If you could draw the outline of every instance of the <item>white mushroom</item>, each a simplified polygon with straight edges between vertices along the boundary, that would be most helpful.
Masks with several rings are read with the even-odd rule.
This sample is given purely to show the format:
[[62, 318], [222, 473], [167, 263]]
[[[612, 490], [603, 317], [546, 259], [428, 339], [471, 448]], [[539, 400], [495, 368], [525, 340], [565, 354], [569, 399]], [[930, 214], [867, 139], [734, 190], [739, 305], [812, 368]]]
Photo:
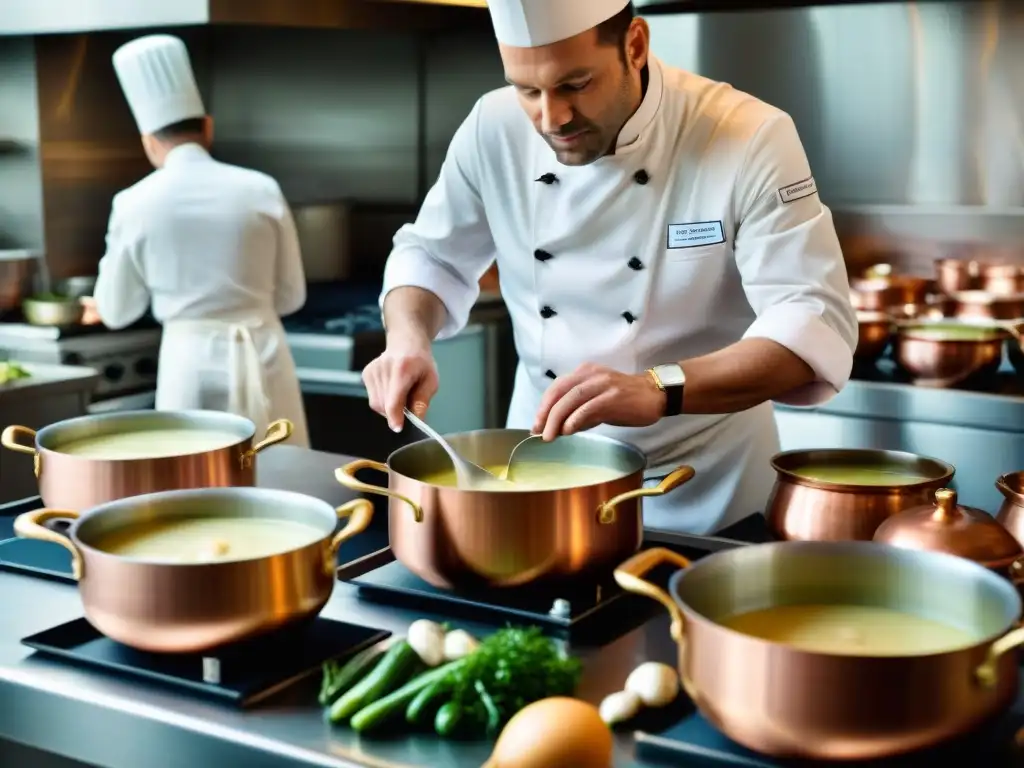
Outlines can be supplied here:
[[612, 725], [630, 720], [639, 712], [643, 704], [639, 696], [632, 691], [625, 690], [611, 694], [604, 698], [599, 707], [599, 712], [602, 720], [607, 724]]
[[466, 631], [458, 629], [449, 632], [445, 635], [444, 642], [444, 661], [454, 661], [469, 655], [474, 652], [479, 645], [479, 641]]
[[445, 632], [442, 626], [432, 621], [421, 619], [412, 623], [407, 632], [406, 640], [427, 667], [436, 667], [444, 660], [445, 646]]
[[640, 665], [630, 674], [625, 683], [625, 690], [635, 693], [645, 706], [657, 708], [666, 706], [674, 701], [678, 695], [680, 686], [677, 670], [667, 665], [655, 662], [648, 662]]

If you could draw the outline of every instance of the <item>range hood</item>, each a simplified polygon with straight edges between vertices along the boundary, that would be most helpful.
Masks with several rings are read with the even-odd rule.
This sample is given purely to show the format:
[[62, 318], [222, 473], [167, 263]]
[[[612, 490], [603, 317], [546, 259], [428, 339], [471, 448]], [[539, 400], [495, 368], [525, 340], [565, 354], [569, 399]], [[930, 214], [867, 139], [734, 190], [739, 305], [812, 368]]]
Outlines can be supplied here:
[[486, 0], [0, 0], [0, 35], [30, 35], [60, 33], [83, 33], [110, 30], [200, 26], [217, 24], [320, 28], [449, 28], [459, 23], [487, 22]]
[[[635, 0], [635, 4], [640, 14], [644, 16], [731, 11], [772, 10], [790, 8], [801, 8], [822, 6], [902, 3], [907, 0]], [[945, 2], [948, 0], [920, 0], [924, 2]]]

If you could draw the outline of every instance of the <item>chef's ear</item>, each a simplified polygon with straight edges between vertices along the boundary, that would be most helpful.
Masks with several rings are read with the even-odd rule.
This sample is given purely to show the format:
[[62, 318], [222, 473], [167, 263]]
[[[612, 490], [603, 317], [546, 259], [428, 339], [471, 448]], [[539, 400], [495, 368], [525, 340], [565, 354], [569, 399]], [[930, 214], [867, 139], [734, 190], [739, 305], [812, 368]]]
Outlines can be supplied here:
[[648, 23], [641, 17], [637, 16], [633, 19], [626, 36], [626, 55], [632, 69], [641, 70], [648, 62], [650, 34]]

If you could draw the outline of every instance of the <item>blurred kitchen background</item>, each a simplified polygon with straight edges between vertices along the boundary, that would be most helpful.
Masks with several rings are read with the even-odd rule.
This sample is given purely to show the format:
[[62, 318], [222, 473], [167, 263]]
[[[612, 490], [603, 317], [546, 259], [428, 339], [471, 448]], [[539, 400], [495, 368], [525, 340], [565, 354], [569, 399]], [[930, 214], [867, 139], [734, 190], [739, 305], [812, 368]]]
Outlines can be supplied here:
[[[350, 0], [185, 0], [145, 3], [6, 0], [0, 13], [0, 309], [0, 349], [9, 359], [38, 365], [43, 373], [0, 393], [0, 423], [38, 427], [78, 413], [152, 406], [160, 331], [151, 322], [120, 332], [105, 331], [88, 317], [61, 329], [31, 324], [19, 304], [24, 296], [96, 275], [112, 196], [150, 171], [109, 59], [118, 45], [145, 31], [171, 30], [186, 39], [216, 131], [215, 156], [275, 175], [297, 213], [310, 287], [308, 306], [286, 322], [305, 393], [314, 448], [381, 459], [404, 441], [368, 410], [358, 371], [383, 348], [375, 301], [392, 234], [414, 211], [438, 170], [454, 131], [483, 92], [503, 85], [502, 69], [482, 1]], [[834, 210], [852, 278], [881, 263], [875, 275], [935, 276], [937, 258], [1016, 265], [1024, 279], [1024, 4], [1007, 2], [882, 3], [727, 12], [686, 12], [710, 3], [664, 2], [638, 3], [651, 24], [653, 52], [667, 62], [747, 90], [794, 115], [824, 200]], [[964, 502], [994, 510], [1000, 501], [991, 478], [1024, 465], [1024, 393], [1008, 357], [985, 383], [942, 389], [916, 387], [886, 360], [858, 366], [857, 382], [827, 407], [810, 411], [778, 410], [784, 447], [871, 446], [931, 453], [955, 464]], [[436, 346], [443, 387], [429, 415], [433, 425], [444, 432], [503, 425], [516, 360], [508, 321], [494, 274], [485, 278], [479, 305], [465, 334]], [[1, 501], [34, 494], [30, 459], [0, 450]], [[88, 280], [71, 283], [88, 296]]]

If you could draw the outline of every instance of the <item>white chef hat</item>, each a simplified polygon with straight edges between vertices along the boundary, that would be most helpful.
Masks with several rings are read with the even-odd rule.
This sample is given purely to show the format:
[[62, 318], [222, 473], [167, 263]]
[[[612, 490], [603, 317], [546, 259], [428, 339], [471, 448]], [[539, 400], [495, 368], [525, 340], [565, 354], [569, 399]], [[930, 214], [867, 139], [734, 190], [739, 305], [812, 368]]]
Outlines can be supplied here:
[[159, 34], [136, 39], [120, 47], [113, 55], [113, 66], [141, 134], [149, 134], [183, 120], [205, 116], [205, 111], [191, 65], [187, 49], [182, 39], [169, 35]]
[[582, 33], [613, 17], [627, 6], [630, 0], [488, 0], [488, 6], [498, 42], [505, 45], [528, 48], [544, 46]]

